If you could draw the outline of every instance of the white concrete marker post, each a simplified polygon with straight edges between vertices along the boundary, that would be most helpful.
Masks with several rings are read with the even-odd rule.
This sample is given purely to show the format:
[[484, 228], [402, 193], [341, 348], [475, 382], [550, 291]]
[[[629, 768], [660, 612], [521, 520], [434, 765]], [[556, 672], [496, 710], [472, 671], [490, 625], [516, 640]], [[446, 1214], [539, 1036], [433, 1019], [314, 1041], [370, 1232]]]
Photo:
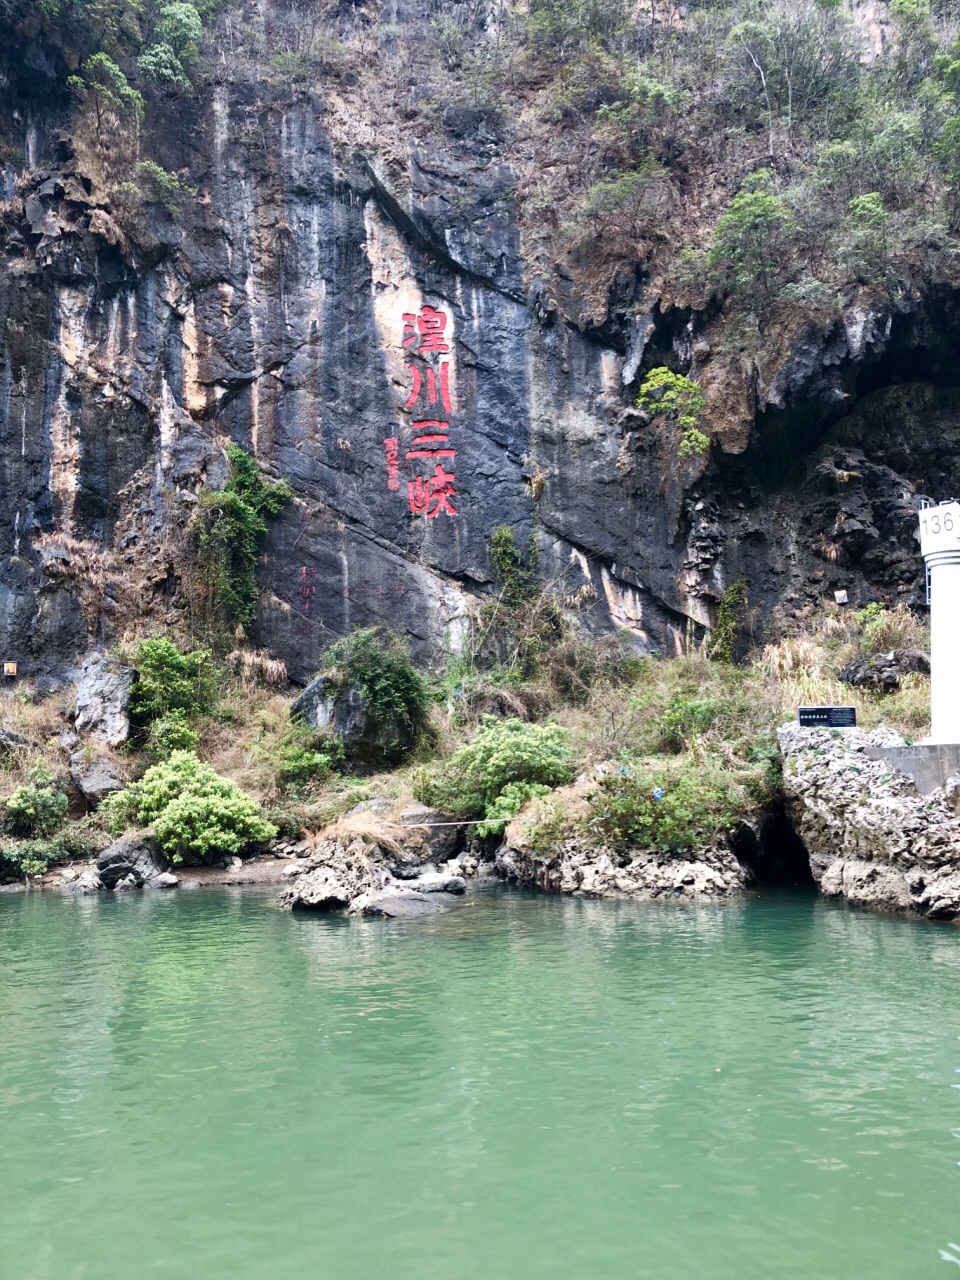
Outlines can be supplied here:
[[930, 589], [931, 661], [931, 734], [927, 741], [932, 744], [960, 744], [960, 503], [952, 501], [923, 509], [918, 513], [921, 549], [929, 575]]

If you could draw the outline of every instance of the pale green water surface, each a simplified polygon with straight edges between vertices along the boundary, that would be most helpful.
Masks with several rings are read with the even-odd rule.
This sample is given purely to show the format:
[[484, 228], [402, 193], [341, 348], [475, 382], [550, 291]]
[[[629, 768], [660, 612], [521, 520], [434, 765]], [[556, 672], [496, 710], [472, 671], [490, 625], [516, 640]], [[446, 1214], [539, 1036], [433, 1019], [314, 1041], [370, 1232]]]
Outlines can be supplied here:
[[960, 931], [850, 913], [805, 897], [768, 897], [697, 908], [570, 901], [496, 892], [426, 924], [350, 922], [281, 914], [261, 892], [136, 893], [80, 899], [40, 894], [0, 896], [0, 1274], [4, 1280], [548, 1280], [918, 1280], [957, 1273], [960, 1236]]

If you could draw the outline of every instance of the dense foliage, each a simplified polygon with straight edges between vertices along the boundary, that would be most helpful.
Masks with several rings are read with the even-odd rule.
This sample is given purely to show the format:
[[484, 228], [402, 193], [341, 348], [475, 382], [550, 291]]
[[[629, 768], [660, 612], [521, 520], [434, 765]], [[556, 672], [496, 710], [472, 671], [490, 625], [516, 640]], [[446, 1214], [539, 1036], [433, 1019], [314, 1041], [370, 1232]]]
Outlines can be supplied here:
[[527, 799], [569, 781], [573, 775], [573, 759], [567, 732], [555, 724], [528, 724], [514, 718], [502, 720], [486, 717], [478, 725], [472, 741], [454, 753], [442, 768], [422, 771], [414, 791], [418, 799], [460, 817], [471, 818], [482, 815], [485, 820], [481, 834], [497, 834]]
[[4, 827], [11, 834], [28, 837], [49, 835], [60, 825], [67, 811], [68, 801], [65, 788], [61, 780], [43, 762], [38, 762], [29, 772], [28, 781], [16, 788], [6, 801]]
[[709, 438], [699, 429], [706, 400], [699, 387], [688, 378], [661, 366], [652, 370], [643, 380], [635, 401], [637, 407], [644, 409], [655, 417], [664, 417], [674, 423], [678, 432], [677, 453], [680, 458], [704, 454], [709, 448]]
[[212, 612], [224, 625], [245, 628], [253, 619], [257, 599], [256, 566], [261, 541], [267, 532], [267, 520], [275, 517], [292, 498], [292, 491], [285, 482], [266, 480], [252, 455], [231, 442], [226, 448], [231, 474], [222, 491], [202, 491], [195, 532], [197, 549], [205, 580], [210, 588]]
[[652, 850], [664, 854], [678, 855], [713, 843], [735, 826], [745, 810], [744, 795], [731, 775], [719, 769], [659, 769], [647, 767], [636, 769], [621, 764], [614, 772], [604, 776], [591, 795], [592, 815], [589, 826], [590, 831], [615, 847]]
[[133, 661], [138, 673], [131, 692], [130, 708], [142, 722], [151, 723], [162, 719], [166, 722], [155, 730], [158, 742], [177, 732], [177, 727], [189, 717], [210, 712], [215, 700], [215, 674], [210, 651], [203, 649], [183, 653], [168, 637], [159, 636], [140, 640], [133, 651]]
[[335, 642], [325, 651], [322, 661], [324, 669], [333, 672], [343, 683], [355, 686], [365, 711], [374, 723], [382, 727], [386, 736], [404, 729], [414, 736], [423, 728], [430, 700], [427, 684], [411, 663], [408, 650], [402, 640], [381, 628], [362, 628]]
[[253, 844], [274, 838], [277, 828], [261, 817], [259, 807], [231, 781], [219, 775], [190, 751], [174, 751], [168, 759], [151, 767], [140, 781], [108, 798], [104, 805], [116, 830], [132, 824], [151, 828], [163, 852], [173, 861], [207, 862], [238, 853]]

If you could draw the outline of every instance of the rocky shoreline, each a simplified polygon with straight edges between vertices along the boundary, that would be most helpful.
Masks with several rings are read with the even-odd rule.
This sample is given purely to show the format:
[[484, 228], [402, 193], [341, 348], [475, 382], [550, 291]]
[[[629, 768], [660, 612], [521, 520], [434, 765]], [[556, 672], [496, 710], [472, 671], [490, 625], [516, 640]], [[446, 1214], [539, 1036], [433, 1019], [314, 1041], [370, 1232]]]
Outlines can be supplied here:
[[[463, 902], [471, 884], [501, 881], [550, 893], [597, 898], [690, 901], [729, 899], [757, 886], [756, 868], [737, 857], [734, 843], [713, 845], [681, 858], [635, 850], [625, 854], [570, 837], [543, 851], [525, 842], [523, 823], [513, 823], [496, 852], [466, 845], [467, 828], [418, 803], [399, 809], [386, 799], [363, 802], [319, 837], [274, 842], [266, 852], [245, 860], [236, 857], [221, 866], [169, 867], [147, 832], [124, 835], [95, 859], [58, 867], [30, 882], [4, 886], [5, 891], [34, 887], [86, 892], [244, 886], [277, 888], [277, 905], [290, 910], [385, 918], [424, 918]], [[788, 723], [777, 732], [783, 765], [783, 798], [790, 827], [805, 849], [813, 881], [822, 895], [859, 907], [940, 921], [960, 920], [960, 777], [923, 796], [910, 778], [869, 753], [880, 748], [905, 747], [904, 738], [888, 728], [873, 731], [809, 729]]]
[[937, 920], [953, 920], [960, 916], [960, 777], [927, 795], [921, 795], [911, 778], [867, 754], [869, 748], [906, 746], [903, 737], [888, 728], [872, 731], [807, 729], [791, 724], [781, 727], [778, 734], [783, 763], [783, 788], [789, 820], [807, 850], [811, 871], [821, 893], [858, 906]]

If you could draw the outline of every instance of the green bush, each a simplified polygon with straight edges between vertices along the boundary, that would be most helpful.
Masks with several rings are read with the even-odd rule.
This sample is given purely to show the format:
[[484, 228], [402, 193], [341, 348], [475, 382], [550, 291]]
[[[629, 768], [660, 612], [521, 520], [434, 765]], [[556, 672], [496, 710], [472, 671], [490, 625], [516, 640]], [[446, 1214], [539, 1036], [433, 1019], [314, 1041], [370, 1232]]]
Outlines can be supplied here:
[[[503, 829], [505, 819], [512, 816], [528, 796], [545, 792], [531, 789], [529, 783], [547, 789], [569, 782], [573, 775], [573, 761], [566, 731], [559, 726], [530, 724], [514, 719], [499, 720], [486, 716], [479, 725], [471, 742], [460, 749], [440, 767], [420, 773], [413, 791], [417, 799], [463, 818], [481, 816]], [[498, 809], [497, 802], [502, 795], [506, 798]]]
[[502, 835], [508, 822], [517, 815], [525, 803], [530, 799], [549, 794], [552, 788], [541, 783], [529, 782], [512, 782], [507, 784], [496, 798], [486, 806], [484, 821], [477, 824], [476, 833], [482, 838]]
[[166, 636], [140, 640], [134, 651], [133, 660], [139, 674], [131, 693], [130, 708], [144, 722], [149, 723], [179, 712], [185, 717], [207, 713], [211, 710], [215, 699], [214, 670], [210, 652], [202, 649], [183, 654]]
[[602, 778], [589, 797], [592, 813], [588, 828], [617, 849], [636, 848], [677, 855], [702, 847], [732, 828], [747, 807], [743, 793], [733, 778], [719, 771], [693, 764], [679, 770], [657, 774], [642, 768], [636, 773], [627, 765]]
[[669, 752], [680, 752], [688, 747], [692, 738], [701, 735], [713, 726], [717, 713], [717, 703], [715, 699], [699, 699], [689, 698], [679, 693], [674, 693], [659, 720], [663, 749]]
[[677, 455], [682, 458], [701, 456], [709, 450], [710, 438], [699, 429], [705, 405], [704, 394], [696, 383], [682, 375], [674, 373], [662, 365], [650, 371], [643, 381], [635, 401], [637, 406], [653, 415], [666, 417], [675, 424], [679, 432]]
[[499, 586], [502, 601], [509, 608], [519, 607], [530, 598], [535, 589], [535, 573], [537, 565], [536, 548], [532, 541], [526, 565], [517, 544], [513, 530], [509, 525], [500, 525], [494, 529], [491, 538], [491, 562]]
[[195, 751], [198, 743], [198, 734], [190, 727], [186, 711], [176, 710], [162, 715], [151, 724], [148, 736], [148, 745], [152, 754], [161, 759], [166, 759], [175, 751]]
[[329, 777], [342, 757], [340, 743], [329, 738], [324, 749], [300, 742], [282, 743], [278, 752], [276, 775], [277, 783], [281, 790], [299, 790]]
[[716, 624], [710, 636], [708, 644], [708, 653], [711, 660], [729, 663], [733, 661], [735, 648], [744, 624], [748, 600], [747, 584], [741, 580], [732, 584], [723, 591], [718, 604]]
[[356, 687], [362, 704], [369, 717], [387, 730], [392, 726], [405, 729], [414, 735], [420, 733], [426, 718], [430, 701], [428, 685], [412, 665], [405, 645], [402, 640], [380, 628], [372, 627], [357, 630], [331, 645], [323, 655], [323, 668], [334, 672], [343, 682]]
[[132, 824], [151, 827], [163, 852], [176, 864], [187, 858], [192, 861], [207, 862], [238, 853], [247, 846], [273, 838], [277, 831], [275, 826], [261, 818], [258, 805], [230, 780], [222, 777], [189, 751], [174, 751], [169, 759], [153, 766], [140, 781], [108, 798], [103, 805], [116, 831]]
[[37, 836], [50, 834], [61, 824], [67, 810], [68, 800], [62, 781], [42, 763], [33, 766], [28, 776], [29, 781], [17, 788], [6, 801], [5, 829], [12, 834], [24, 836]]

